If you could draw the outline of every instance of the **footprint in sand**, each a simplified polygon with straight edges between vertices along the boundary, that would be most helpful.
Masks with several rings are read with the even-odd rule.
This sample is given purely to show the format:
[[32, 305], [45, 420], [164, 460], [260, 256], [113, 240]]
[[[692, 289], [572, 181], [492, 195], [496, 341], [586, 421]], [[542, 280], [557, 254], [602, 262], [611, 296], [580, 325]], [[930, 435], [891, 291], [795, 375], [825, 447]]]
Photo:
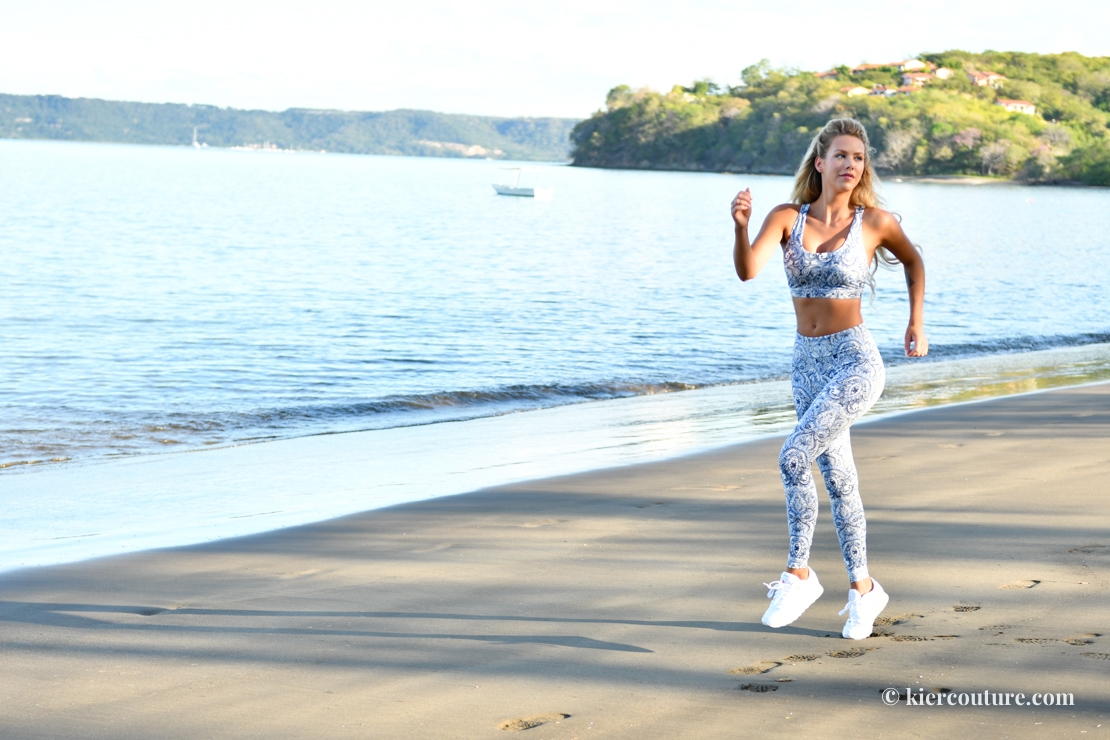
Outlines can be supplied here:
[[953, 635], [940, 635], [928, 636], [906, 635], [894, 635], [891, 639], [896, 642], [918, 642], [955, 639], [959, 636]]
[[1000, 636], [1009, 630], [1015, 629], [1016, 627], [1012, 625], [989, 625], [978, 628], [982, 631], [990, 631], [993, 636]]
[[818, 660], [821, 656], [817, 654], [798, 654], [789, 656], [783, 659], [783, 662], [788, 663], [810, 662]]
[[1048, 645], [1054, 643], [1060, 642], [1060, 640], [1053, 638], [1015, 638], [1015, 642], [1034, 645]]
[[953, 611], [961, 613], [973, 612], [981, 609], [981, 607], [977, 605], [953, 605]]
[[1096, 659], [1105, 660], [1110, 661], [1110, 654], [1106, 653], [1085, 652], [1080, 655], [1086, 657]]
[[1095, 641], [1094, 638], [1102, 637], [1101, 633], [1088, 633], [1081, 635], [1068, 638], [1063, 640], [1065, 643], [1076, 646], [1092, 645]]
[[1016, 589], [1029, 589], [1035, 587], [1042, 582], [1038, 580], [1028, 580], [1021, 580], [998, 586], [1001, 589], [1013, 590]]
[[922, 618], [922, 615], [910, 613], [891, 616], [881, 616], [876, 619], [874, 623], [876, 625], [886, 627], [902, 624], [916, 618]]
[[852, 648], [829, 652], [827, 655], [834, 658], [855, 658], [864, 655], [866, 652], [878, 649], [874, 647], [870, 647], [866, 648]]
[[753, 682], [739, 685], [739, 690], [761, 693], [770, 692], [778, 690], [779, 686], [777, 683]]
[[777, 661], [760, 661], [760, 662], [744, 667], [735, 668], [728, 671], [728, 675], [757, 675], [769, 672], [775, 668], [781, 666], [783, 662]]
[[1110, 548], [1105, 545], [1097, 544], [1094, 544], [1068, 549], [1068, 553], [1081, 554], [1110, 553]]
[[498, 725], [498, 729], [506, 731], [521, 731], [533, 728], [551, 722], [558, 722], [571, 716], [570, 714], [564, 713], [551, 713], [547, 714], [504, 721]]

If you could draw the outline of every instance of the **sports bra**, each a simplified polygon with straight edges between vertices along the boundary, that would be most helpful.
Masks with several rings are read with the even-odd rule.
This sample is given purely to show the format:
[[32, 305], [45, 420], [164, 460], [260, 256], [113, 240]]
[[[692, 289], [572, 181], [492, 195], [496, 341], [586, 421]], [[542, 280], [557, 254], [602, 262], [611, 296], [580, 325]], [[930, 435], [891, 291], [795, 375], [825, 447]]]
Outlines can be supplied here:
[[865, 209], [858, 205], [846, 240], [838, 249], [829, 252], [815, 253], [804, 250], [802, 239], [810, 203], [801, 206], [784, 251], [784, 266], [792, 297], [813, 298], [860, 298], [869, 284], [869, 267], [862, 241], [862, 219]]

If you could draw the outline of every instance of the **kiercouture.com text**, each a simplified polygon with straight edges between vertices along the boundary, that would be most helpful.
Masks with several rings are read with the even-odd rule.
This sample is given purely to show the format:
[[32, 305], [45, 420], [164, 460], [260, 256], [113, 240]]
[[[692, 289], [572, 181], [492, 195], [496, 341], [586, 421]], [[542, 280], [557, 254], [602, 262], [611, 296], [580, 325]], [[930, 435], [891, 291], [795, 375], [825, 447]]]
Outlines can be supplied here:
[[908, 688], [902, 693], [892, 687], [882, 691], [883, 702], [892, 706], [902, 701], [908, 706], [1036, 706], [1074, 706], [1074, 695], [1070, 693], [1034, 693], [1030, 695], [1023, 693], [999, 693], [988, 691], [970, 693], [945, 691], [939, 692]]

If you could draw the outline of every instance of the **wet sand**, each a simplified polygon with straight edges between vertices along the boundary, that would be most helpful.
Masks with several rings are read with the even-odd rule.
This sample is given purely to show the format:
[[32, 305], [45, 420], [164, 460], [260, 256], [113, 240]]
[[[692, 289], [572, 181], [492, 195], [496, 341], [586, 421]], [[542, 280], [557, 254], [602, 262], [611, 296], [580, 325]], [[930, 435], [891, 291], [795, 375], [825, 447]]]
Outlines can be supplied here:
[[[870, 568], [892, 597], [876, 636], [858, 643], [839, 638], [847, 584], [827, 506], [823, 501], [812, 562], [827, 592], [796, 624], [773, 632], [760, 624], [766, 588], [784, 566], [786, 538], [784, 505], [776, 467], [779, 437], [694, 456], [532, 482], [410, 504], [256, 536], [0, 575], [0, 738], [500, 738], [522, 731], [527, 738], [938, 737], [1100, 737], [1110, 735], [1110, 505], [1110, 383], [919, 411], [856, 426], [854, 444], [868, 513]], [[1071, 692], [1073, 707], [884, 706], [879, 694], [886, 687], [1000, 693]]]

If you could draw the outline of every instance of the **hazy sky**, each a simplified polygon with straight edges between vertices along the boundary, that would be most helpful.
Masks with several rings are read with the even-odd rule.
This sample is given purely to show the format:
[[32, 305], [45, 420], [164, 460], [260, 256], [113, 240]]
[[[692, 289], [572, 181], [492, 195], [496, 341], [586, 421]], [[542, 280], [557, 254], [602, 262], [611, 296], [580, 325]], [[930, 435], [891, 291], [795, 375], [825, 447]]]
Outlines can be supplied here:
[[528, 0], [377, 2], [242, 2], [235, 0], [53, 2], [0, 0], [0, 92], [95, 97], [137, 101], [197, 103], [277, 110], [293, 107], [382, 110], [408, 107], [475, 114], [585, 117], [602, 104], [607, 90], [620, 83], [664, 89], [705, 76], [732, 83], [742, 68], [765, 57], [776, 64], [816, 70], [840, 63], [881, 62], [949, 48], [1056, 52], [1071, 50], [1090, 55], [1110, 55], [1110, 4], [1106, 0], [998, 1], [937, 0], [913, 2], [782, 0], [764, 2], [573, 0], [545, 3]]

